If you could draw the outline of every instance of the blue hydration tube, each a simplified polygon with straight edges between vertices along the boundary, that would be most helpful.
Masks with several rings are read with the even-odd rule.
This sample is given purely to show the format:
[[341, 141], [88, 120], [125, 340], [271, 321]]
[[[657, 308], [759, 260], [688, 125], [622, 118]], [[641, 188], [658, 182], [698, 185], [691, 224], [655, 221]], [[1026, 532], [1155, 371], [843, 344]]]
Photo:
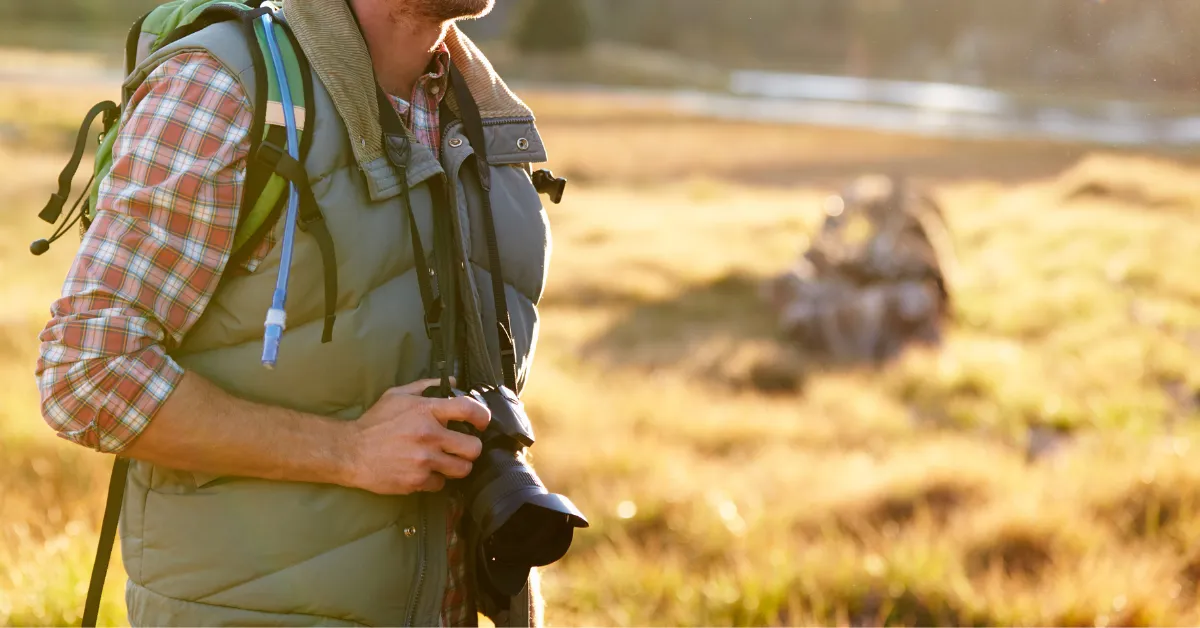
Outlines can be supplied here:
[[[299, 207], [299, 193], [295, 183], [291, 183], [282, 244], [279, 274], [271, 305], [266, 317], [262, 363], [267, 369], [273, 369], [277, 363], [281, 338], [286, 325], [286, 310], [287, 293]], [[293, 105], [286, 72], [274, 30], [272, 16], [268, 13], [261, 17], [266, 41], [279, 83], [286, 129], [288, 154], [294, 159], [299, 160], [299, 141]]]

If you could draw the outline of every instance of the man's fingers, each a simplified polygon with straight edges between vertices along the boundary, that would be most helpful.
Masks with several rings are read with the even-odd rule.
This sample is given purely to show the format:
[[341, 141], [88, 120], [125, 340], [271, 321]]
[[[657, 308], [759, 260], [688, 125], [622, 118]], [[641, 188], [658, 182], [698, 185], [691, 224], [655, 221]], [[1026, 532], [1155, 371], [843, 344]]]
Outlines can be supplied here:
[[467, 477], [471, 472], [473, 465], [469, 462], [458, 457], [448, 454], [439, 452], [434, 454], [431, 463], [431, 469], [445, 478], [454, 479], [461, 479]]
[[[431, 387], [435, 387], [440, 385], [441, 379], [425, 379], [392, 389], [395, 393], [421, 397], [425, 390]], [[452, 386], [456, 384], [455, 378], [451, 377], [450, 380]]]
[[480, 455], [482, 451], [482, 443], [480, 439], [447, 429], [442, 435], [443, 439], [441, 445], [441, 449], [446, 453], [457, 457], [467, 461], [475, 461]]
[[436, 400], [431, 406], [431, 414], [444, 426], [451, 422], [466, 422], [473, 426], [481, 432], [486, 430], [491, 418], [490, 411], [482, 404], [471, 398], [463, 397], [453, 398], [454, 399]]
[[446, 477], [436, 474], [431, 474], [430, 476], [420, 488], [419, 491], [422, 492], [437, 493], [444, 489], [446, 482]]

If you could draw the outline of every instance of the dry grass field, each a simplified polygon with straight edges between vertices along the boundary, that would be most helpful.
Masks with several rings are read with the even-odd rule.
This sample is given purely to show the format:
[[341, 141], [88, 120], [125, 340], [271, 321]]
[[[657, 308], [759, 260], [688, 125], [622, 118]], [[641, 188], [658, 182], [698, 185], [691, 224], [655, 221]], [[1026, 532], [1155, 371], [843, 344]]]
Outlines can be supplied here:
[[[548, 207], [556, 241], [540, 346], [527, 401], [541, 435], [533, 457], [547, 484], [571, 496], [593, 519], [568, 558], [544, 572], [552, 625], [1196, 625], [1200, 620], [1200, 276], [1200, 172], [1186, 157], [1093, 153], [1079, 146], [955, 142], [880, 134], [696, 120], [608, 99], [534, 93], [555, 171], [573, 178], [564, 204]], [[40, 421], [32, 373], [39, 332], [73, 252], [70, 235], [44, 260], [28, 257], [27, 242], [47, 232], [35, 217], [64, 158], [63, 133], [104, 89], [2, 88], [0, 95], [0, 203], [0, 624], [35, 625], [77, 623], [101, 512], [108, 460], [57, 441]], [[756, 294], [760, 281], [790, 264], [820, 217], [822, 198], [862, 171], [902, 172], [931, 187], [946, 209], [960, 257], [956, 322], [941, 350], [912, 352], [883, 372], [810, 373], [796, 392], [767, 394], [753, 386], [756, 367], [789, 361]], [[102, 621], [123, 624], [121, 573], [115, 564]]]

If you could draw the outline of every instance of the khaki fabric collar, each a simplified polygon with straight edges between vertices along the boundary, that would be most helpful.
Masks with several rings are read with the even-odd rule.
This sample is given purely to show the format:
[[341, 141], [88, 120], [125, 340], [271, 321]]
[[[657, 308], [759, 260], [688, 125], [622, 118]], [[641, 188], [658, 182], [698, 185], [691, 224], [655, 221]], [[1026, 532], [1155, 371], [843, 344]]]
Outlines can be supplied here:
[[[284, 15], [314, 70], [329, 93], [348, 130], [357, 162], [364, 168], [386, 157], [370, 54], [346, 0], [295, 0], [284, 4]], [[454, 66], [461, 73], [477, 103], [484, 120], [506, 119], [533, 120], [533, 112], [506, 85], [474, 43], [455, 25], [449, 29], [446, 40]]]

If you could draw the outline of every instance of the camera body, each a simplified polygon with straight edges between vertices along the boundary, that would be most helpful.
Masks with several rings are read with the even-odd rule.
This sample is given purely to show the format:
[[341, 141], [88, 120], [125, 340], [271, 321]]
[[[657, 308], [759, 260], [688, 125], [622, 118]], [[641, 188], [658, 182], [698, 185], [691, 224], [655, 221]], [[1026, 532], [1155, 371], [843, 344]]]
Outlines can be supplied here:
[[[572, 544], [574, 528], [588, 528], [588, 521], [568, 498], [549, 492], [532, 467], [525, 463], [523, 453], [535, 443], [534, 431], [523, 405], [515, 393], [506, 387], [479, 386], [468, 392], [450, 388], [449, 397], [469, 397], [486, 406], [491, 412], [491, 422], [483, 433], [467, 423], [455, 422], [448, 425], [450, 429], [479, 438], [483, 444], [482, 452], [469, 476], [462, 481], [460, 486], [466, 499], [469, 535], [477, 540], [476, 569], [492, 592], [508, 597], [516, 596], [524, 586], [532, 567], [550, 565], [562, 558]], [[428, 397], [446, 397], [441, 387], [432, 387], [423, 394]]]
[[[495, 442], [494, 445], [506, 445], [516, 449], [532, 447], [536, 441], [532, 424], [525, 411], [523, 405], [515, 393], [503, 386], [497, 387], [483, 386], [475, 388], [468, 392], [452, 388], [450, 397], [470, 397], [488, 408], [491, 413], [492, 421], [487, 431], [482, 433], [471, 425], [463, 422], [452, 422], [447, 426], [452, 430], [480, 438], [485, 441], [485, 446], [490, 442], [508, 439], [509, 443]], [[438, 387], [431, 387], [425, 391], [424, 396], [437, 398], [443, 396]]]

